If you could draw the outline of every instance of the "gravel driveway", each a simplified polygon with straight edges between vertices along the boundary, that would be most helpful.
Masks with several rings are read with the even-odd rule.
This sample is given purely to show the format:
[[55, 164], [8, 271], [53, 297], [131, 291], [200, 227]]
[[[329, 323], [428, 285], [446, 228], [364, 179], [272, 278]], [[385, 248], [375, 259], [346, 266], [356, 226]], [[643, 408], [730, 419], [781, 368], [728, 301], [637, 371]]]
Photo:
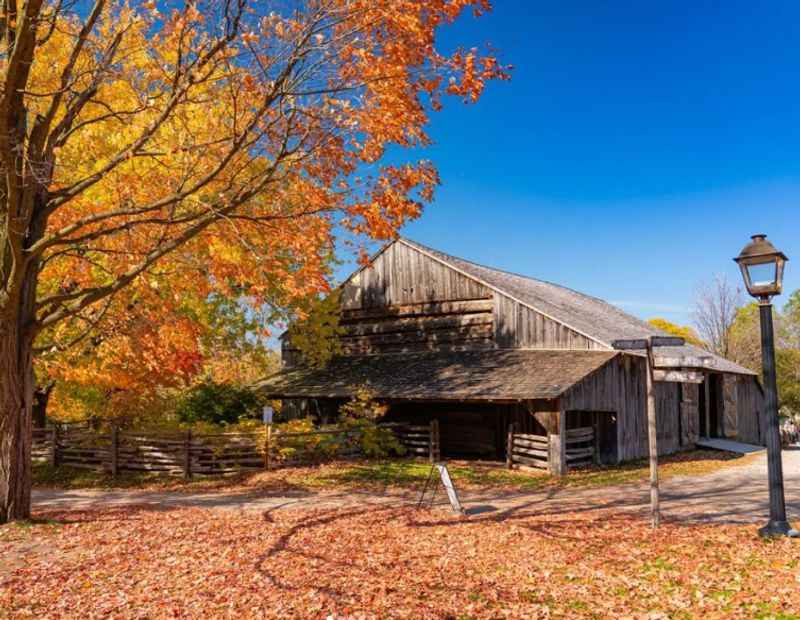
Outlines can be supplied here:
[[[418, 501], [418, 491], [402, 490], [372, 491], [300, 491], [287, 494], [271, 495], [255, 492], [203, 492], [195, 493], [123, 490], [33, 490], [34, 510], [71, 509], [132, 505], [150, 505], [159, 509], [187, 506], [240, 510], [330, 508], [371, 503], [382, 505], [412, 503]], [[761, 453], [740, 465], [728, 467], [712, 474], [689, 477], [675, 477], [661, 481], [662, 513], [666, 519], [746, 523], [765, 521], [768, 513], [767, 500], [766, 453]], [[631, 511], [646, 511], [649, 503], [648, 484], [628, 484], [616, 486], [584, 488], [571, 487], [499, 494], [490, 490], [462, 492], [461, 499], [469, 514], [496, 513], [500, 516], [517, 512], [559, 513], [579, 510], [612, 509]], [[783, 457], [787, 510], [791, 521], [800, 526], [800, 447], [784, 450]], [[437, 494], [437, 503], [447, 502], [442, 490]]]

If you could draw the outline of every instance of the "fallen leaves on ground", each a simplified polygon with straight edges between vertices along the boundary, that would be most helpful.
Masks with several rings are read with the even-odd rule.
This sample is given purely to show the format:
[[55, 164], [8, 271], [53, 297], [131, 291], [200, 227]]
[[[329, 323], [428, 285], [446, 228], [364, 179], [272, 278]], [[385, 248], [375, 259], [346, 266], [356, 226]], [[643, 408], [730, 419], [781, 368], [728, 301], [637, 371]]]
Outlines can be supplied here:
[[[525, 618], [592, 617], [637, 618], [700, 617], [709, 618], [798, 617], [800, 580], [799, 543], [789, 540], [761, 541], [752, 526], [666, 524], [654, 532], [643, 518], [605, 511], [563, 512], [490, 512], [462, 518], [441, 510], [367, 507], [324, 511], [276, 510], [261, 513], [214, 509], [157, 510], [136, 508], [41, 513], [37, 524], [0, 527], [0, 575], [0, 611], [16, 618], [213, 618]], [[24, 553], [25, 563], [7, 563]]]

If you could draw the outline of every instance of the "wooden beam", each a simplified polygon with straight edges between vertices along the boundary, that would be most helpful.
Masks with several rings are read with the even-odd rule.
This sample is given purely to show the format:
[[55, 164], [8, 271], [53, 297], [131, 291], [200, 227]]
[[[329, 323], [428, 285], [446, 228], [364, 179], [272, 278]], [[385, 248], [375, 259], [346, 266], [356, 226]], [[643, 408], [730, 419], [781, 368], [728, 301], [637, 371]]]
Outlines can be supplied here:
[[665, 382], [688, 383], [699, 384], [703, 382], [704, 376], [702, 372], [691, 370], [668, 370], [655, 368], [653, 372], [653, 379], [657, 382]]
[[492, 296], [478, 298], [433, 302], [423, 302], [411, 304], [387, 306], [363, 309], [345, 309], [342, 313], [342, 323], [354, 322], [364, 320], [396, 317], [425, 316], [447, 314], [463, 314], [485, 312], [492, 312], [493, 308]]

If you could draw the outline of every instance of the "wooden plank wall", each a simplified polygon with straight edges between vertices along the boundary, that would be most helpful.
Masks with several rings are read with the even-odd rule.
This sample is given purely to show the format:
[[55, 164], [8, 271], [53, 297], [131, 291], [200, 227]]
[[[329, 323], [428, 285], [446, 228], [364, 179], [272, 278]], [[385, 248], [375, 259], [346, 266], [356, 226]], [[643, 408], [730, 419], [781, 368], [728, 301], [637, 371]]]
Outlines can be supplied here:
[[722, 407], [723, 433], [726, 438], [736, 439], [739, 435], [738, 428], [738, 377], [735, 375], [723, 375], [721, 392], [722, 402]]
[[395, 243], [387, 248], [371, 265], [354, 276], [342, 288], [342, 308], [350, 310], [436, 301], [485, 298], [491, 298], [491, 292], [488, 288], [412, 248], [401, 243]]
[[699, 437], [699, 390], [700, 386], [697, 384], [684, 384], [680, 386], [682, 399], [681, 406], [681, 440], [680, 442], [682, 447], [690, 447], [694, 445]]
[[[617, 413], [618, 457], [620, 461], [645, 457], [648, 453], [646, 404], [645, 359], [631, 355], [620, 355], [566, 392], [562, 399], [562, 408], [566, 411], [613, 412]], [[679, 383], [656, 384], [656, 395], [659, 447], [659, 454], [667, 454], [678, 450], [680, 446], [680, 435], [681, 393]]]
[[365, 309], [344, 309], [340, 324], [344, 331], [340, 338], [344, 355], [356, 355], [418, 351], [423, 350], [462, 350], [494, 347], [492, 305], [491, 299], [479, 298], [473, 299], [417, 303]]
[[607, 348], [552, 319], [500, 293], [494, 293], [495, 311], [495, 338], [499, 348], [533, 348], [554, 349], [603, 350]]
[[736, 387], [738, 431], [738, 439], [744, 442], [759, 445], [765, 445], [766, 425], [764, 410], [764, 399], [763, 392], [756, 378], [751, 376], [737, 376]]
[[[346, 354], [442, 349], [457, 350], [495, 346], [501, 348], [533, 348], [590, 350], [607, 348], [566, 326], [502, 294], [495, 291], [418, 251], [401, 243], [390, 246], [367, 268], [353, 276], [342, 288], [343, 321], [348, 328]], [[476, 316], [468, 304], [493, 315], [491, 325], [488, 316]], [[437, 332], [433, 340], [427, 333], [445, 326], [451, 331]], [[449, 305], [450, 311], [441, 310]]]

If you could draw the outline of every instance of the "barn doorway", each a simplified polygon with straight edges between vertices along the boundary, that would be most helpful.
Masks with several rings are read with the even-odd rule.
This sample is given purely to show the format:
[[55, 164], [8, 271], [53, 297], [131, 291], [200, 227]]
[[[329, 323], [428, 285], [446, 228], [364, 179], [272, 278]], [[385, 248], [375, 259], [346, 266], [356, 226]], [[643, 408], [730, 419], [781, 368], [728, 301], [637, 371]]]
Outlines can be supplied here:
[[699, 400], [700, 436], [708, 438], [717, 438], [722, 436], [721, 414], [722, 412], [722, 376], [718, 374], [708, 373], [700, 386], [699, 393]]
[[599, 464], [617, 464], [619, 457], [618, 452], [617, 413], [596, 413], [596, 425], [598, 458]]
[[612, 412], [568, 411], [566, 419], [568, 430], [589, 427], [593, 428], [595, 436], [594, 443], [594, 449], [596, 453], [596, 461], [600, 464], [617, 464], [618, 457], [617, 414]]
[[494, 460], [505, 459], [505, 444], [508, 420], [507, 416], [503, 415], [503, 408], [493, 405], [464, 402], [455, 403], [439, 402], [418, 403], [401, 401], [392, 403], [385, 421], [398, 422], [412, 422], [426, 425], [436, 418], [439, 426], [440, 451], [443, 458]]

